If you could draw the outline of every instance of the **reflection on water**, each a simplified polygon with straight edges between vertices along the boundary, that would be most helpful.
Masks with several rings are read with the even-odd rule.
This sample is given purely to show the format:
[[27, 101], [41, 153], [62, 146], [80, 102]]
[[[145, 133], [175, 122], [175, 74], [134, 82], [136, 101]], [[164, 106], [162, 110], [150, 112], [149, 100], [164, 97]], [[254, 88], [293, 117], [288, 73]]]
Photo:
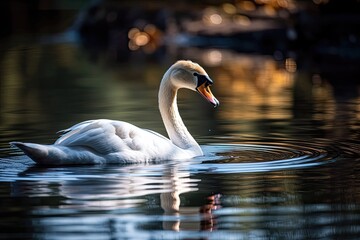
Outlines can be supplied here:
[[[330, 76], [324, 69], [315, 70], [294, 57], [277, 62], [270, 56], [245, 55], [218, 49], [189, 49], [165, 53], [161, 61], [148, 60], [134, 51], [124, 62], [112, 62], [110, 53], [94, 56], [91, 52], [74, 44], [59, 43], [44, 45], [3, 45], [0, 60], [0, 167], [1, 229], [7, 230], [1, 237], [45, 239], [81, 238], [98, 239], [184, 239], [238, 239], [275, 238], [308, 239], [325, 238], [356, 239], [360, 231], [360, 186], [358, 181], [360, 168], [359, 143], [360, 98], [356, 89], [358, 85], [336, 85], [339, 75]], [[106, 118], [123, 120], [165, 134], [157, 108], [157, 90], [162, 73], [178, 58], [190, 58], [204, 65], [215, 82], [214, 92], [222, 103], [219, 108], [213, 109], [196, 94], [186, 91], [180, 92], [179, 107], [187, 127], [203, 147], [206, 156], [177, 162], [155, 164], [62, 167], [46, 168], [35, 166], [33, 162], [8, 146], [9, 141], [17, 140], [50, 143], [55, 140], [57, 131], [87, 119]]]
[[[13, 236], [33, 236], [37, 238], [60, 239], [59, 232], [71, 238], [77, 238], [86, 234], [92, 239], [115, 238], [171, 239], [176, 238], [201, 238], [218, 239], [226, 236], [231, 239], [248, 238], [324, 238], [342, 236], [351, 238], [357, 235], [359, 230], [359, 215], [358, 196], [353, 191], [359, 188], [358, 184], [349, 187], [342, 185], [350, 180], [350, 175], [339, 179], [336, 173], [331, 173], [332, 169], [337, 168], [343, 171], [337, 162], [303, 168], [295, 169], [291, 166], [271, 169], [265, 175], [261, 170], [252, 168], [244, 162], [241, 168], [235, 166], [228, 168], [220, 163], [211, 165], [207, 162], [217, 161], [231, 154], [237, 154], [242, 146], [228, 145], [226, 146], [207, 146], [207, 157], [176, 162], [152, 165], [143, 164], [127, 166], [108, 165], [102, 166], [42, 168], [31, 165], [20, 169], [8, 160], [26, 162], [24, 158], [2, 160], [2, 165], [13, 170], [6, 178], [2, 178], [1, 197], [6, 205], [18, 207], [2, 209], [2, 216], [20, 216], [13, 220], [3, 219], [2, 226], [13, 226], [7, 231]], [[262, 147], [254, 145], [243, 145], [244, 152], [258, 150]], [[27, 226], [20, 229], [23, 235], [17, 233], [18, 229], [12, 225]], [[206, 159], [207, 163], [199, 164]]]

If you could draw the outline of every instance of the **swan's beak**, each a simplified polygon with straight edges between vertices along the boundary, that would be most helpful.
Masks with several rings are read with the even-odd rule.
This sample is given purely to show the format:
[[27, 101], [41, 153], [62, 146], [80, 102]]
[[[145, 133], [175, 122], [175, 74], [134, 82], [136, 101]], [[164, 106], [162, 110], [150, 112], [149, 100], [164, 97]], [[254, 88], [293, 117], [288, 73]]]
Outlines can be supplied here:
[[210, 89], [210, 86], [208, 82], [204, 82], [204, 83], [197, 87], [196, 89], [200, 94], [201, 95], [209, 102], [215, 107], [217, 107], [219, 104], [219, 102], [212, 93]]

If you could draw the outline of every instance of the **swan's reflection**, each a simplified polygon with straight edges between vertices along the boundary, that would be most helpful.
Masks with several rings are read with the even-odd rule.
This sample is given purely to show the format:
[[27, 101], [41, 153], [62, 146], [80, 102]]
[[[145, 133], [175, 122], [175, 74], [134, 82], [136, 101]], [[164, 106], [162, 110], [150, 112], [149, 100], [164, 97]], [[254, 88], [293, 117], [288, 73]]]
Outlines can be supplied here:
[[[141, 216], [146, 216], [156, 222], [165, 230], [213, 230], [215, 221], [211, 212], [218, 207], [219, 195], [203, 196], [203, 206], [187, 206], [181, 205], [181, 194], [197, 192], [199, 179], [190, 176], [190, 162], [183, 161], [169, 164], [165, 164], [114, 166], [99, 166], [51, 168], [44, 168], [32, 167], [18, 175], [23, 179], [31, 179], [31, 181], [13, 182], [13, 196], [26, 196], [46, 198], [51, 198], [55, 208], [47, 207], [33, 208], [31, 214], [40, 215], [44, 217], [36, 220], [36, 224], [46, 229], [49, 223], [47, 217], [52, 218], [52, 228], [54, 228], [54, 221], [53, 214], [62, 214], [72, 223], [72, 214], [78, 214], [86, 218], [89, 213], [99, 213], [100, 218], [105, 215], [111, 217], [115, 214], [115, 222], [120, 223], [123, 216], [129, 214], [133, 216], [133, 227], [138, 226]], [[59, 219], [59, 228], [63, 224], [63, 220]], [[192, 218], [190, 222], [188, 217]]]
[[[202, 206], [198, 207], [180, 207], [180, 201], [179, 192], [170, 192], [160, 194], [161, 200], [161, 206], [164, 210], [164, 216], [168, 216], [173, 217], [172, 220], [163, 220], [163, 230], [172, 230], [176, 231], [185, 230], [204, 230], [211, 231], [216, 228], [216, 219], [212, 212], [220, 207], [220, 194], [211, 195], [207, 197], [207, 201]], [[195, 222], [181, 221], [181, 216], [192, 215], [198, 215], [199, 213], [201, 219], [198, 224], [193, 224]]]
[[[319, 169], [290, 171], [277, 171], [265, 173], [229, 174], [215, 175], [210, 172], [193, 171], [196, 165], [191, 159], [192, 163], [183, 162], [179, 163], [150, 165], [43, 168], [32, 167], [21, 173], [3, 188], [3, 193], [8, 188], [12, 198], [2, 198], [3, 227], [8, 220], [20, 226], [9, 230], [25, 232], [40, 239], [61, 239], [65, 236], [74, 239], [82, 239], [86, 235], [87, 239], [241, 239], [255, 238], [259, 239], [276, 238], [285, 239], [289, 238], [316, 239], [320, 236], [327, 238], [341, 237], [348, 238], [350, 233], [355, 234], [359, 232], [358, 216], [359, 208], [355, 203], [356, 199], [349, 195], [345, 198], [328, 198], [334, 194], [334, 186], [342, 185], [336, 181], [330, 187], [328, 178], [316, 178], [318, 182], [314, 185], [314, 176], [319, 173]], [[319, 198], [314, 203], [312, 191], [299, 192], [313, 185], [315, 190], [324, 189], [324, 193], [319, 194]], [[223, 194], [222, 201], [225, 207], [220, 211], [214, 212], [220, 205], [220, 196], [211, 194], [219, 191]], [[11, 215], [12, 221], [4, 218]], [[10, 177], [12, 171], [7, 171]], [[203, 230], [214, 231], [210, 233]]]
[[[170, 180], [171, 186], [171, 191], [161, 193], [160, 196], [161, 202], [161, 206], [164, 211], [164, 216], [173, 216], [172, 220], [168, 221], [164, 220], [163, 223], [163, 230], [169, 230], [180, 231], [181, 229], [188, 230], [213, 230], [215, 224], [214, 217], [212, 211], [217, 209], [220, 205], [219, 203], [220, 195], [218, 194], [209, 196], [204, 204], [199, 207], [195, 207], [181, 206], [180, 194], [192, 191], [194, 191], [194, 186], [188, 185], [191, 181], [189, 172], [183, 173], [176, 165], [174, 168], [168, 169], [169, 171], [165, 172], [164, 179]], [[200, 224], [196, 224], [184, 222], [181, 225], [181, 216], [192, 215], [197, 215], [200, 214], [201, 216]]]

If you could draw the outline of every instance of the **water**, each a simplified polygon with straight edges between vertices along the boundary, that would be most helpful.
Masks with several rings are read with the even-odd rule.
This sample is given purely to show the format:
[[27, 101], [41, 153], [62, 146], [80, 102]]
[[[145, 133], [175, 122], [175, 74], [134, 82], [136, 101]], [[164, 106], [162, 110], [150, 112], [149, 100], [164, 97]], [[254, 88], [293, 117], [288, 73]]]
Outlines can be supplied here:
[[[343, 77], [344, 73], [328, 74], [327, 70], [301, 66], [308, 60], [285, 59], [277, 62], [271, 56], [247, 55], [216, 49], [192, 49], [178, 53], [167, 52], [162, 57], [152, 58], [132, 51], [121, 61], [109, 52], [95, 54], [75, 43], [41, 43], [30, 41], [25, 43], [8, 43], [1, 46], [0, 150], [0, 226], [2, 239], [239, 239], [357, 239], [360, 233], [360, 146], [359, 137], [360, 101], [358, 84], [352, 85], [356, 80]], [[203, 65], [215, 82], [213, 91], [222, 104], [215, 110], [195, 93], [184, 91], [180, 93], [179, 106], [183, 118], [189, 130], [202, 146], [205, 156], [193, 159], [152, 164], [55, 167], [39, 167], [18, 151], [9, 147], [8, 142], [16, 140], [43, 143], [55, 142], [57, 131], [84, 120], [100, 118], [120, 119], [165, 134], [157, 108], [157, 90], [161, 76], [168, 66], [180, 58], [193, 59]]]

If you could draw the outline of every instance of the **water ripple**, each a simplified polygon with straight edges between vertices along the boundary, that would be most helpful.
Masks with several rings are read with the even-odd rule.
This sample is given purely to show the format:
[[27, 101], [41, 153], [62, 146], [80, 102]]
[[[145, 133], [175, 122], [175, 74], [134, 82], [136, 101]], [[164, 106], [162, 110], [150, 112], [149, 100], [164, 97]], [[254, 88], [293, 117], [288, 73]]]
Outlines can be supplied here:
[[[298, 141], [281, 141], [267, 142], [263, 141], [242, 143], [243, 144], [215, 144], [203, 145], [204, 156], [186, 161], [182, 160], [171, 162], [171, 164], [178, 166], [178, 170], [184, 174], [203, 173], [251, 173], [277, 171], [315, 167], [336, 162], [339, 159], [343, 160], [347, 158], [356, 159], [360, 157], [360, 144], [357, 142], [345, 142], [327, 141], [315, 139], [312, 142]], [[49, 181], [87, 179], [106, 178], [107, 180], [114, 179], [118, 180], [119, 173], [124, 175], [127, 178], [145, 177], [150, 178], [162, 177], [166, 163], [138, 165], [119, 166], [115, 172], [104, 172], [104, 166], [94, 166], [83, 171], [79, 168], [60, 167], [44, 170], [40, 167], [35, 166], [31, 160], [24, 156], [16, 156], [4, 159], [0, 159], [0, 179], [4, 181], [27, 180], [45, 180]], [[108, 170], [114, 168], [109, 166]]]
[[314, 167], [335, 162], [339, 157], [352, 156], [356, 154], [356, 147], [348, 148], [346, 153], [339, 144], [326, 143], [292, 142], [288, 141], [283, 143], [258, 143], [236, 144], [216, 144], [204, 146], [205, 157], [199, 158], [202, 164], [196, 164], [192, 165], [192, 169], [199, 172], [222, 173], [238, 173], [261, 172], [275, 171]]

